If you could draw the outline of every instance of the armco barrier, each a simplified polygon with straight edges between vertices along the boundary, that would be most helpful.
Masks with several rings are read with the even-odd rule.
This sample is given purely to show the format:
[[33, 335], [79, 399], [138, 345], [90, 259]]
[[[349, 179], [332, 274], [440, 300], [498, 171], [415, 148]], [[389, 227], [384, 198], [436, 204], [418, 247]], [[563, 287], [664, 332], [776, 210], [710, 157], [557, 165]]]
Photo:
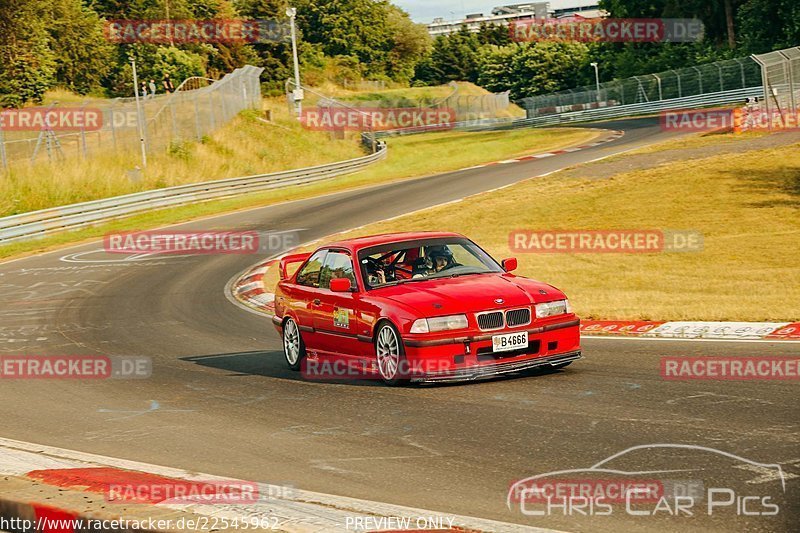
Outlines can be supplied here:
[[565, 124], [654, 114], [664, 111], [700, 108], [710, 106], [743, 103], [749, 97], [763, 97], [763, 88], [759, 86], [748, 88], [681, 98], [634, 104], [613, 106], [521, 119], [486, 119], [428, 126], [376, 132], [376, 137], [383, 137], [452, 130], [465, 131], [500, 131], [531, 127], [554, 126]]
[[611, 106], [530, 118], [525, 120], [530, 126], [548, 126], [569, 123], [582, 122], [641, 115], [647, 115], [665, 111], [700, 108], [710, 106], [733, 104], [744, 104], [748, 97], [756, 97], [763, 98], [763, 90], [761, 86], [686, 97], [624, 105]]
[[383, 143], [379, 151], [366, 156], [341, 162], [282, 172], [212, 181], [166, 188], [26, 213], [0, 218], [0, 245], [44, 236], [58, 232], [75, 229], [150, 210], [200, 202], [257, 191], [310, 183], [357, 171], [385, 158], [387, 154], [387, 147]]

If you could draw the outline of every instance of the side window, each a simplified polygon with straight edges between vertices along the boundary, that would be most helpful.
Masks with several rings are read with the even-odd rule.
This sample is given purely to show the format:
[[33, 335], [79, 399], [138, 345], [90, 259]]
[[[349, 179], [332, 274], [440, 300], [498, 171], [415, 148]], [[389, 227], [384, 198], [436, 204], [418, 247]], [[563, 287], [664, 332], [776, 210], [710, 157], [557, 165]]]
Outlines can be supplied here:
[[312, 287], [319, 287], [320, 283], [320, 274], [327, 250], [321, 250], [313, 255], [298, 273], [296, 278], [297, 284]]
[[347, 253], [335, 251], [330, 251], [325, 258], [324, 264], [319, 277], [319, 287], [324, 288], [329, 288], [331, 279], [340, 278], [346, 278], [350, 280], [352, 286], [355, 286], [355, 280], [352, 259]]

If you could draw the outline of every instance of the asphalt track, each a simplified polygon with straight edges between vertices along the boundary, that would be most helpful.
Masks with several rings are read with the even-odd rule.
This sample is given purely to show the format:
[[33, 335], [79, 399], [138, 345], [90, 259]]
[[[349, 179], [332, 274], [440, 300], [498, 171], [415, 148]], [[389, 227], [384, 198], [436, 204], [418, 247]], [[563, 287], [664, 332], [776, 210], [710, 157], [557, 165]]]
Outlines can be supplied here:
[[[153, 358], [153, 377], [142, 380], [56, 381], [0, 380], [0, 436], [14, 439], [249, 480], [293, 485], [302, 489], [558, 529], [588, 531], [711, 530], [790, 531], [798, 522], [800, 441], [797, 382], [665, 382], [659, 375], [660, 357], [668, 355], [798, 355], [798, 344], [714, 342], [673, 342], [585, 339], [585, 359], [564, 370], [460, 385], [387, 388], [372, 382], [308, 383], [284, 369], [280, 340], [266, 319], [233, 306], [222, 291], [229, 279], [261, 258], [252, 256], [222, 255], [131, 260], [96, 252], [101, 246], [95, 243], [0, 264], [0, 354], [146, 356]], [[628, 447], [653, 443], [689, 444], [718, 449], [760, 463], [781, 463], [787, 479], [785, 493], [771, 470], [699, 450], [638, 450], [618, 459], [616, 466], [627, 471], [673, 470], [671, 480], [703, 480], [706, 486], [734, 487], [738, 495], [771, 494], [782, 504], [778, 517], [740, 516], [732, 506], [707, 517], [705, 506], [684, 518], [629, 516], [623, 503], [609, 516], [584, 517], [556, 510], [546, 517], [530, 517], [506, 506], [507, 488], [518, 479], [551, 471], [586, 468]], [[651, 119], [603, 123], [626, 132], [623, 138], [588, 150], [527, 162], [482, 168], [378, 186], [246, 211], [182, 225], [180, 229], [288, 230], [302, 227], [305, 240], [431, 206], [660, 140], [666, 136]], [[469, 216], [467, 202], [455, 206]]]

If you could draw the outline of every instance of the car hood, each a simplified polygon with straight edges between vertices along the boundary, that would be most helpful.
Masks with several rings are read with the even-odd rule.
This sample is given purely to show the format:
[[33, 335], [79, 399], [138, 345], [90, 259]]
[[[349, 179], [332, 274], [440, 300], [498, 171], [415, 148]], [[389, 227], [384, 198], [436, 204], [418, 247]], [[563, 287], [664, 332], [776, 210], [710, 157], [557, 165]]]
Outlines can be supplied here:
[[451, 314], [476, 312], [492, 309], [513, 307], [564, 299], [564, 293], [547, 284], [509, 274], [481, 274], [406, 283], [379, 289], [380, 296], [412, 308], [422, 316], [441, 316]]

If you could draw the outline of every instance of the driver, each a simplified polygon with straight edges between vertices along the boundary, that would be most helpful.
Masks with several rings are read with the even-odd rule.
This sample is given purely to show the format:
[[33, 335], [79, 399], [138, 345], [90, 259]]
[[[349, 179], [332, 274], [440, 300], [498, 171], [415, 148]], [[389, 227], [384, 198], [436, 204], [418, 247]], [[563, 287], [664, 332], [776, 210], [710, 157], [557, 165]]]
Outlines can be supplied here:
[[428, 274], [434, 274], [453, 266], [455, 262], [454, 260], [452, 251], [445, 244], [440, 246], [432, 246], [426, 248], [426, 255], [429, 260], [430, 258], [430, 266]]

